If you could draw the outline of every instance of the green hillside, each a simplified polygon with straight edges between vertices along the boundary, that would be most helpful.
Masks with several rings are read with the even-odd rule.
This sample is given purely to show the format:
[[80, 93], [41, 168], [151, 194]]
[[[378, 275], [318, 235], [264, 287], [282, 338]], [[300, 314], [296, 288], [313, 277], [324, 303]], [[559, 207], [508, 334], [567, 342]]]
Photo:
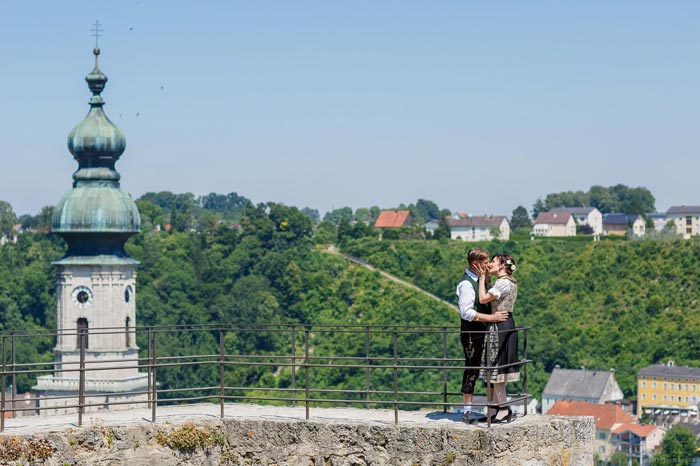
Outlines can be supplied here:
[[[242, 323], [261, 324], [315, 323], [322, 324], [451, 326], [458, 329], [459, 318], [456, 311], [416, 291], [325, 251], [325, 245], [318, 245], [311, 219], [295, 208], [273, 203], [255, 206], [249, 203], [241, 210], [240, 228], [212, 221], [201, 231], [156, 231], [148, 228], [127, 243], [128, 254], [140, 261], [137, 296], [137, 325], [185, 325]], [[670, 357], [678, 364], [700, 366], [700, 323], [696, 266], [700, 257], [700, 241], [567, 241], [525, 240], [480, 244], [491, 251], [513, 253], [518, 263], [519, 297], [516, 306], [516, 323], [532, 327], [528, 339], [529, 357], [537, 361], [531, 369], [528, 391], [540, 396], [550, 370], [557, 364], [567, 368], [614, 369], [626, 395], [634, 399], [636, 374], [639, 368]], [[63, 256], [64, 246], [59, 238], [41, 233], [23, 233], [16, 244], [0, 246], [0, 332], [22, 329], [38, 330], [55, 327], [55, 272], [50, 262]], [[354, 239], [346, 237], [342, 243], [343, 250], [455, 304], [454, 288], [466, 264], [466, 251], [475, 244], [451, 241]], [[209, 385], [213, 366], [181, 370], [162, 370], [162, 387]], [[317, 334], [312, 343], [322, 354], [363, 354], [364, 343], [343, 333], [324, 338]], [[255, 350], [272, 353], [285, 343], [279, 335], [266, 338], [226, 335], [231, 353]], [[193, 335], [187, 341], [164, 337], [158, 351], [174, 354], [205, 352], [215, 339], [211, 334]], [[48, 337], [22, 341], [17, 352], [20, 361], [52, 361], [53, 342]], [[441, 390], [441, 374], [417, 371], [402, 375], [401, 385], [421, 390]], [[339, 374], [328, 371], [316, 381], [320, 386], [356, 389], [363, 384], [364, 373]], [[423, 357], [442, 357], [441, 342], [417, 336], [403, 345]], [[247, 381], [261, 380], [268, 386], [286, 386], [291, 374], [284, 370], [253, 370]], [[388, 333], [378, 344], [378, 354], [390, 354], [391, 344]], [[461, 349], [456, 338], [449, 338], [449, 357], [460, 357]], [[34, 383], [33, 377], [21, 377], [18, 386], [23, 391]], [[458, 372], [450, 375], [450, 391], [458, 391]]]
[[532, 390], [538, 397], [546, 382], [546, 373], [557, 364], [566, 368], [615, 369], [617, 378], [627, 397], [634, 398], [636, 389], [636, 373], [642, 367], [671, 358], [679, 365], [700, 366], [700, 291], [696, 266], [700, 257], [700, 241], [692, 241], [572, 241], [545, 239], [481, 243], [418, 241], [379, 241], [375, 239], [348, 241], [345, 251], [406, 279], [446, 299], [456, 300], [454, 288], [466, 265], [466, 251], [477, 244], [492, 251], [513, 254], [519, 264], [515, 276], [520, 284], [515, 313], [516, 324], [532, 327], [527, 354], [537, 362]]

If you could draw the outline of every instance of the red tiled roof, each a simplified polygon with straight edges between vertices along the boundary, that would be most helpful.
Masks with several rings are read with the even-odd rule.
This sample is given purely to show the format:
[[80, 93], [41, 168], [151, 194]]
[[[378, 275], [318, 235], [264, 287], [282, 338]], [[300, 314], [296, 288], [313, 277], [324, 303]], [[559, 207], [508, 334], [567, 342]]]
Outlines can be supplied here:
[[450, 227], [470, 227], [493, 226], [500, 226], [505, 216], [489, 216], [483, 215], [485, 216], [474, 216], [466, 218], [454, 219], [450, 221]]
[[635, 435], [644, 438], [646, 437], [659, 427], [655, 425], [644, 425], [637, 423], [623, 423], [613, 429], [611, 432], [617, 434], [627, 431], [632, 431]]
[[557, 400], [553, 406], [547, 411], [547, 415], [584, 416], [593, 416], [595, 421], [596, 428], [604, 430], [610, 430], [617, 424], [634, 424], [634, 418], [622, 410], [619, 405], [607, 404], [601, 404], [567, 400]]
[[572, 215], [571, 211], [558, 211], [554, 212], [550, 211], [551, 212], [540, 212], [537, 217], [534, 223], [537, 224], [567, 224]]
[[398, 228], [408, 225], [410, 218], [410, 210], [387, 210], [380, 213], [374, 225], [377, 228]]

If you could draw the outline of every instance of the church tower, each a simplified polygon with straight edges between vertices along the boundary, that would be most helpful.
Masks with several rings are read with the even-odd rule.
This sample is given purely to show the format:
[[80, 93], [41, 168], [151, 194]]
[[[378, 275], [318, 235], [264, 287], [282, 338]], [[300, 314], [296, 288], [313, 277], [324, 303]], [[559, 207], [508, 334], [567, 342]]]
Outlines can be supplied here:
[[[120, 189], [120, 176], [114, 165], [125, 149], [126, 141], [122, 133], [106, 116], [103, 109], [104, 101], [101, 94], [108, 79], [97, 66], [100, 49], [95, 47], [95, 67], [85, 78], [93, 95], [89, 101], [90, 109], [86, 117], [68, 135], [68, 148], [80, 166], [73, 175], [73, 188], [66, 193], [54, 209], [51, 230], [66, 241], [68, 249], [64, 258], [55, 262], [57, 273], [57, 318], [58, 334], [55, 349], [55, 373], [38, 377], [35, 389], [40, 396], [41, 414], [63, 413], [71, 410], [60, 407], [77, 404], [77, 398], [50, 399], [59, 396], [70, 397], [78, 395], [79, 373], [61, 371], [78, 368], [82, 343], [85, 362], [85, 394], [86, 412], [108, 409], [123, 409], [138, 406], [127, 402], [147, 400], [148, 375], [137, 370], [138, 349], [133, 331], [135, 324], [136, 260], [129, 258], [124, 250], [125, 241], [140, 231], [140, 215], [132, 198]], [[59, 409], [43, 411], [52, 407]]]

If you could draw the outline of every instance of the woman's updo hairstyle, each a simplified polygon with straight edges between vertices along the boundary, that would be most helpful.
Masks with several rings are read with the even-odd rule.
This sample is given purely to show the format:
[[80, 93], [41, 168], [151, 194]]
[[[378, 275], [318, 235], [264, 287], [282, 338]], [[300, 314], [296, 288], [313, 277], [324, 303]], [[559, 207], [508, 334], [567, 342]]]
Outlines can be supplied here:
[[495, 254], [491, 260], [498, 258], [500, 263], [504, 265], [504, 269], [507, 274], [510, 275], [517, 269], [514, 258], [508, 254]]

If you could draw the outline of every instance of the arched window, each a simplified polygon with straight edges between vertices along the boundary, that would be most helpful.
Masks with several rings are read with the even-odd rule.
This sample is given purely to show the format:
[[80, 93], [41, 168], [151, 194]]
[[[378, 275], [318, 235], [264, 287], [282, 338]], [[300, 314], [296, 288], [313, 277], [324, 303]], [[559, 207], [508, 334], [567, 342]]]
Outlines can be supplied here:
[[127, 316], [125, 320], [125, 344], [127, 348], [131, 346], [130, 322], [130, 317]]
[[81, 346], [81, 337], [85, 338], [84, 339], [84, 346], [86, 350], [89, 347], [88, 342], [88, 322], [86, 318], [77, 318], [77, 347], [80, 348]]

